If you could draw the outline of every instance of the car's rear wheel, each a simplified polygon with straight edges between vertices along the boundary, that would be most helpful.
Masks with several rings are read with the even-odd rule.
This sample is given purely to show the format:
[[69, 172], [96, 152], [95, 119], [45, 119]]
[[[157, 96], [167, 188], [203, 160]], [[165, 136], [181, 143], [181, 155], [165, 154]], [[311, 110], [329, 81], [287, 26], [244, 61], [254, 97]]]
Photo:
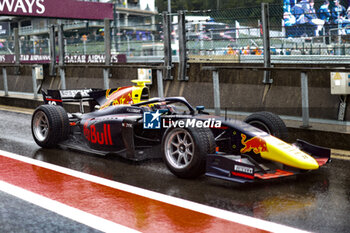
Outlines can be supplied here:
[[66, 111], [61, 106], [45, 105], [40, 105], [34, 112], [32, 118], [32, 122], [31, 126], [33, 138], [38, 145], [42, 147], [47, 148], [56, 146], [59, 142], [64, 140], [68, 137], [69, 129], [69, 120]]
[[212, 133], [210, 129], [200, 128], [173, 128], [168, 130], [165, 134], [163, 138], [162, 145], [162, 150], [163, 158], [167, 166], [172, 173], [177, 176], [181, 178], [194, 178], [204, 174], [206, 166], [206, 157], [208, 153], [215, 153], [215, 140]]
[[251, 125], [272, 135], [283, 140], [286, 140], [288, 136], [288, 131], [286, 126], [282, 119], [277, 115], [270, 112], [263, 111], [261, 112], [254, 113], [248, 116], [248, 117], [243, 121]]

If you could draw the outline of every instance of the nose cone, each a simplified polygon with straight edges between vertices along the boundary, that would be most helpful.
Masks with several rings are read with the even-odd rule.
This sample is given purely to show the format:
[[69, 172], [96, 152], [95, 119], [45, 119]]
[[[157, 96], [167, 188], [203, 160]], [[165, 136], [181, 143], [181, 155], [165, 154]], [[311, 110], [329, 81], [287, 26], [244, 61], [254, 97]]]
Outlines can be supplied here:
[[[301, 153], [304, 153], [308, 158], [301, 159], [297, 161], [294, 165], [294, 167], [301, 169], [308, 170], [315, 170], [319, 168], [319, 165], [316, 160], [312, 157], [308, 155], [303, 152]], [[292, 164], [291, 166], [293, 166]]]
[[315, 170], [319, 168], [319, 165], [315, 159], [309, 155], [303, 152], [297, 148], [278, 139], [272, 136], [268, 136], [270, 137], [265, 138], [267, 144], [268, 152], [262, 152], [261, 155], [263, 158], [275, 161], [293, 167], [305, 170]]

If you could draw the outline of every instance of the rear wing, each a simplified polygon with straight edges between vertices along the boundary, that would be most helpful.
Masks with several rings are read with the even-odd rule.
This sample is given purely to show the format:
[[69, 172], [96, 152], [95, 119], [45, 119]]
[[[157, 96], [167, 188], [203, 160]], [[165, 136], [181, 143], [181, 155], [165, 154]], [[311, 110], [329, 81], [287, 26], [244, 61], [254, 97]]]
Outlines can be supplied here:
[[86, 89], [66, 90], [42, 90], [43, 99], [46, 105], [47, 104], [56, 105], [60, 105], [62, 106], [64, 102], [75, 102], [90, 101], [95, 100], [89, 94], [90, 92], [97, 91], [101, 90], [102, 89], [97, 89], [89, 88], [91, 89]]

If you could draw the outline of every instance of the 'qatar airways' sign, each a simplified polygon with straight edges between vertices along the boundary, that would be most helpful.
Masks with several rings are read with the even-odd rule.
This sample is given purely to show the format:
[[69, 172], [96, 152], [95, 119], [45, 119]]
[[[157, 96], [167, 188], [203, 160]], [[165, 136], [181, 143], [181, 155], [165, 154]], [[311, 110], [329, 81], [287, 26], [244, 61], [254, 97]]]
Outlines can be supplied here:
[[[64, 60], [66, 64], [104, 64], [106, 56], [103, 54], [98, 54], [94, 55], [69, 55], [65, 56]], [[45, 64], [50, 63], [51, 56], [47, 55], [20, 55], [20, 63], [23, 64]], [[127, 62], [127, 58], [125, 54], [120, 54], [116, 55], [111, 55], [111, 59], [110, 61], [112, 64], [117, 63], [125, 63]], [[0, 63], [14, 64], [16, 60], [15, 55], [0, 55]], [[59, 57], [57, 56], [56, 60], [59, 61]]]
[[106, 18], [111, 19], [113, 18], [113, 4], [107, 3], [86, 2], [82, 1], [70, 0], [0, 0], [0, 15], [10, 15], [21, 16], [42, 17], [64, 18], [75, 19], [82, 19], [101, 20]]

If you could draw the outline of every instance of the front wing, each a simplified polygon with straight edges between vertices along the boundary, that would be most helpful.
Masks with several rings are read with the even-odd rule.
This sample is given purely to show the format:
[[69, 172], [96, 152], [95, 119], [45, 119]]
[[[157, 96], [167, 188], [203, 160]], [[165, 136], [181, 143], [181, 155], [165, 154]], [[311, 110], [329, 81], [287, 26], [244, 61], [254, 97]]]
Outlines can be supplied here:
[[[277, 165], [274, 162], [266, 161], [266, 163], [260, 163], [252, 159], [248, 156], [242, 155], [230, 155], [212, 154], [207, 155], [207, 161], [206, 176], [241, 183], [245, 183], [274, 179], [291, 176], [307, 172], [307, 170], [296, 169], [291, 167], [285, 166], [281, 164]], [[330, 157], [314, 157], [318, 163], [320, 167], [324, 165], [330, 161]]]

